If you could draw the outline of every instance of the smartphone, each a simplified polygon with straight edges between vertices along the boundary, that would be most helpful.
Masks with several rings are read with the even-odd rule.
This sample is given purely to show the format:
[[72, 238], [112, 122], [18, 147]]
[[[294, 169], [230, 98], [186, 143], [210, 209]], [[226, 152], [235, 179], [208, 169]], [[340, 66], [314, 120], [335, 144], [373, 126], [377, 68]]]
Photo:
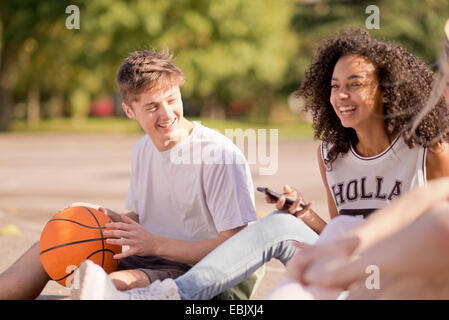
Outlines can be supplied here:
[[[282, 194], [276, 192], [268, 188], [262, 187], [257, 187], [257, 191], [264, 193], [274, 200], [278, 200], [282, 195]], [[294, 202], [295, 201], [289, 198], [286, 198], [285, 205], [289, 206], [293, 204]], [[299, 205], [304, 209], [307, 207], [306, 205], [302, 204]]]

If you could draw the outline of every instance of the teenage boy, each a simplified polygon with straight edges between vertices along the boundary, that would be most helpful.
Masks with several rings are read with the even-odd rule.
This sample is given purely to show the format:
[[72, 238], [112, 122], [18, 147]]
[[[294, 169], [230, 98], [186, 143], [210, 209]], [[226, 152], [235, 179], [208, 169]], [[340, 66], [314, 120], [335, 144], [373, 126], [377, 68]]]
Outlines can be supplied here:
[[[228, 139], [219, 133], [184, 118], [180, 89], [185, 80], [183, 72], [172, 63], [172, 56], [167, 52], [146, 50], [131, 54], [123, 63], [117, 72], [117, 82], [123, 100], [122, 107], [128, 117], [137, 121], [146, 134], [135, 146], [132, 159], [131, 179], [126, 203], [127, 213], [120, 214], [108, 209], [101, 209], [109, 215], [113, 221], [109, 226], [117, 230], [103, 232], [110, 242], [130, 248], [114, 257], [120, 260], [120, 270], [109, 275], [118, 290], [146, 287], [156, 281], [180, 276], [215, 248], [256, 219], [253, 185], [248, 164], [240, 150]], [[0, 275], [0, 299], [28, 299], [37, 297], [50, 279], [40, 263], [38, 244], [34, 244], [14, 265]], [[183, 153], [183, 162], [177, 161], [179, 153]]]

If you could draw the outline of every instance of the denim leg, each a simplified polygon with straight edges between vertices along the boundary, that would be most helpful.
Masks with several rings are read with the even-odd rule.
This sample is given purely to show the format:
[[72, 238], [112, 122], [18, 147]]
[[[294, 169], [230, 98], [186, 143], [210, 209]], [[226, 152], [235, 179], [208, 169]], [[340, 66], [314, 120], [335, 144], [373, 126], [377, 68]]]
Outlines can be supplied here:
[[296, 248], [292, 242], [297, 241], [312, 244], [320, 237], [299, 219], [289, 214], [277, 212], [277, 211], [250, 225], [226, 241], [210, 253], [185, 274], [179, 277], [175, 281], [182, 299], [187, 300], [203, 300], [210, 299], [243, 281], [273, 257], [285, 264], [296, 252]]

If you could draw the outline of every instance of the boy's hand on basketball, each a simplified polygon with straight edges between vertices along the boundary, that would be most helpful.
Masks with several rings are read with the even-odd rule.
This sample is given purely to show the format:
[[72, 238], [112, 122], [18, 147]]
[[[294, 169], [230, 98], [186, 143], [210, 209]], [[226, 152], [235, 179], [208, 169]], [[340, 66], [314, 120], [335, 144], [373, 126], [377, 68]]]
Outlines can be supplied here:
[[105, 214], [114, 222], [122, 222], [122, 218], [121, 218], [120, 214], [112, 210], [105, 208], [102, 207], [98, 208], [99, 211], [104, 213]]
[[114, 259], [122, 259], [132, 255], [145, 256], [156, 255], [153, 248], [157, 248], [157, 238], [149, 232], [141, 225], [132, 219], [123, 214], [119, 216], [123, 222], [113, 222], [106, 224], [107, 230], [104, 231], [104, 235], [109, 238], [105, 241], [110, 244], [130, 247], [129, 249], [119, 254], [114, 255]]

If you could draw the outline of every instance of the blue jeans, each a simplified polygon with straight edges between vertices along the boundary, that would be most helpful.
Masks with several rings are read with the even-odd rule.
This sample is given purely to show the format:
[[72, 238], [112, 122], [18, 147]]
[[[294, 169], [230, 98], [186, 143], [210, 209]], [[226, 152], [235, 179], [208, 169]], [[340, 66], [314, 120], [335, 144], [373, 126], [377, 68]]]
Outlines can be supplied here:
[[313, 244], [320, 237], [303, 222], [292, 215], [275, 211], [275, 212], [253, 223], [226, 241], [210, 253], [185, 274], [175, 279], [182, 300], [208, 300], [243, 281], [264, 264], [274, 258], [285, 264], [294, 254], [297, 250], [293, 243], [295, 241]]

